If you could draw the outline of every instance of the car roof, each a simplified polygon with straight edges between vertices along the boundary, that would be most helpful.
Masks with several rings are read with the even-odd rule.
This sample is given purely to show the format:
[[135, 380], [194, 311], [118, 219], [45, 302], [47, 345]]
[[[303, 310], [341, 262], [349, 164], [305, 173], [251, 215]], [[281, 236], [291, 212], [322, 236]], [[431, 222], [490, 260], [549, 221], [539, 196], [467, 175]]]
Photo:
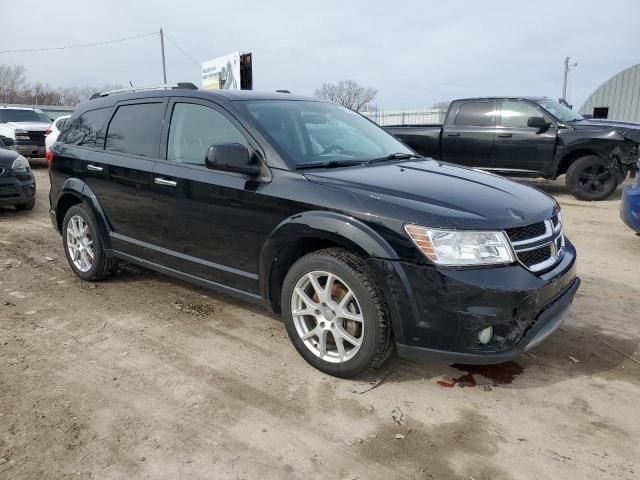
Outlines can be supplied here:
[[455, 99], [454, 102], [467, 101], [490, 100], [526, 100], [533, 101], [545, 99], [548, 99], [548, 97], [540, 96], [490, 96], [486, 97], [474, 97]]
[[41, 112], [41, 110], [37, 108], [29, 107], [22, 107], [6, 105], [0, 105], [0, 108], [6, 109], [17, 110], [39, 111]]
[[118, 102], [148, 98], [177, 97], [185, 97], [216, 100], [221, 103], [248, 100], [282, 100], [311, 101], [327, 103], [327, 101], [313, 97], [297, 95], [280, 92], [264, 92], [249, 90], [206, 90], [186, 88], [155, 88], [153, 89], [145, 89], [126, 91], [106, 92], [92, 99], [79, 104], [75, 111], [84, 111], [111, 106]]

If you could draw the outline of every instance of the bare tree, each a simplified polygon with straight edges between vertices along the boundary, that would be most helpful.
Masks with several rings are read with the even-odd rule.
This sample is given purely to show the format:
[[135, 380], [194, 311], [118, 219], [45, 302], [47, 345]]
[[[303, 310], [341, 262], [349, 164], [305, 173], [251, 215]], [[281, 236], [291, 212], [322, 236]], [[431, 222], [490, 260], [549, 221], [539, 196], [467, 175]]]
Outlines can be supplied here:
[[314, 95], [319, 98], [327, 99], [333, 102], [344, 106], [355, 111], [360, 111], [364, 106], [373, 101], [377, 94], [377, 90], [370, 87], [364, 87], [352, 80], [342, 80], [335, 84], [331, 84], [325, 83], [319, 88], [315, 90]]
[[0, 65], [0, 102], [4, 102], [9, 103], [24, 87], [26, 83], [26, 68], [21, 65], [12, 66], [3, 64], [4, 65]]
[[434, 103], [431, 108], [433, 109], [437, 109], [444, 110], [444, 111], [448, 110], [449, 106], [451, 102], [449, 101], [440, 101], [435, 103]]

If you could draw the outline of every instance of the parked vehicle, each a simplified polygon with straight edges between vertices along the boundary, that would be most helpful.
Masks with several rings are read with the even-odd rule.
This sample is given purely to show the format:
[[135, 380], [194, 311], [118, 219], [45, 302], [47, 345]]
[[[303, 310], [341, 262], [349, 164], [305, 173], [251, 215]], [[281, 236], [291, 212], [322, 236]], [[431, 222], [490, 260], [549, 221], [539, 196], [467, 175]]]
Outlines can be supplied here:
[[0, 106], [0, 136], [8, 138], [14, 141], [17, 152], [26, 157], [37, 158], [44, 158], [45, 154], [45, 131], [49, 128], [51, 121], [40, 109]]
[[6, 147], [0, 137], [0, 206], [13, 206], [18, 211], [34, 209], [36, 199], [35, 195], [36, 187], [35, 179], [30, 167], [27, 159], [15, 151]]
[[[624, 188], [621, 201], [620, 212], [621, 218], [628, 226], [639, 234], [640, 234], [640, 177], [638, 177], [633, 185], [628, 185]], [[640, 170], [640, 159], [638, 162], [638, 167]]]
[[557, 201], [540, 191], [494, 175], [424, 159], [370, 121], [348, 109], [318, 100], [286, 94], [243, 91], [204, 91], [178, 88], [102, 95], [78, 106], [63, 134], [49, 152], [51, 219], [61, 238], [71, 268], [82, 280], [97, 281], [113, 273], [119, 260], [127, 261], [264, 306], [283, 315], [288, 334], [297, 351], [313, 366], [332, 375], [350, 377], [382, 364], [396, 346], [400, 355], [419, 359], [434, 354], [467, 363], [497, 363], [511, 359], [542, 341], [559, 326], [580, 284], [576, 271], [576, 251], [564, 234]]
[[419, 153], [428, 157], [510, 176], [540, 177], [552, 179], [565, 174], [567, 188], [576, 198], [584, 200], [600, 200], [608, 197], [629, 174], [636, 175], [636, 161], [640, 155], [640, 124], [601, 120], [587, 120], [567, 107], [547, 98], [531, 97], [499, 97], [454, 100], [450, 105], [443, 125], [403, 126], [386, 127], [387, 130]]
[[61, 131], [64, 127], [67, 121], [70, 117], [70, 115], [65, 115], [57, 118], [52, 122], [50, 126], [45, 132], [45, 147], [46, 151], [49, 151], [51, 147], [56, 141]]

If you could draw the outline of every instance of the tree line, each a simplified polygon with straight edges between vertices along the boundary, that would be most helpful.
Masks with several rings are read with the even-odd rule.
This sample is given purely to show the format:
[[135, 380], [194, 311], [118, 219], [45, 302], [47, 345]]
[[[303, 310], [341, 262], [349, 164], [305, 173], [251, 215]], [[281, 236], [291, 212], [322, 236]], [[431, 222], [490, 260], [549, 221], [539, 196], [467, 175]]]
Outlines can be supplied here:
[[99, 88], [91, 86], [75, 87], [53, 87], [46, 83], [39, 82], [29, 83], [27, 79], [27, 69], [21, 65], [11, 65], [1, 64], [0, 69], [0, 103], [9, 104], [44, 105], [74, 106], [81, 102], [90, 98], [93, 94], [108, 90], [122, 88], [122, 85], [105, 85]]

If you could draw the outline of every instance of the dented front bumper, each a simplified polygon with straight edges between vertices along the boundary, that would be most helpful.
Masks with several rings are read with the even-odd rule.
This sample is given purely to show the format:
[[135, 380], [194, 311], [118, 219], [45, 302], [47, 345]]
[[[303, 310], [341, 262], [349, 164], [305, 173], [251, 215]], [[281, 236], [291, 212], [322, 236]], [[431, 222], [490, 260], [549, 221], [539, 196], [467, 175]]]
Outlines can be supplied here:
[[[576, 251], [568, 240], [564, 257], [553, 269], [542, 274], [535, 274], [519, 265], [472, 269], [446, 269], [430, 266], [380, 260], [372, 260], [373, 268], [380, 274], [391, 313], [399, 356], [417, 359], [436, 355], [461, 363], [498, 363], [509, 360], [538, 344], [559, 327], [580, 285], [580, 281], [576, 274]], [[481, 344], [478, 339], [479, 332], [489, 326], [493, 327], [493, 335], [488, 344]]]

